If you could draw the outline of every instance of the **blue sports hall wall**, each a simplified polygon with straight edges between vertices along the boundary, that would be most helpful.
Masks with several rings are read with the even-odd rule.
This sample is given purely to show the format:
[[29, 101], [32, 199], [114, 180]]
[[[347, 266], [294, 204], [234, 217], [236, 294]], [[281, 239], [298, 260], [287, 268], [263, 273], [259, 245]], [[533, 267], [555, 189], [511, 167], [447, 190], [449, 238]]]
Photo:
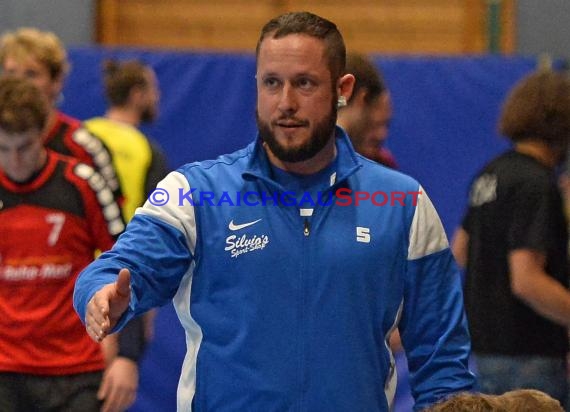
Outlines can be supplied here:
[[[496, 134], [496, 124], [502, 101], [515, 82], [534, 69], [536, 62], [532, 57], [396, 57], [374, 56], [374, 60], [382, 71], [393, 97], [394, 113], [388, 143], [402, 170], [420, 181], [436, 206], [449, 236], [461, 220], [469, 181], [484, 162], [507, 147], [506, 141]], [[144, 131], [162, 145], [173, 169], [187, 162], [210, 158], [242, 147], [255, 138], [255, 59], [253, 54], [225, 54], [94, 48], [70, 48], [72, 68], [64, 89], [61, 110], [82, 120], [104, 113], [105, 109], [100, 63], [106, 58], [138, 58], [153, 67], [159, 80], [161, 91], [160, 115], [156, 123], [144, 127]], [[177, 382], [185, 349], [185, 338], [171, 304], [159, 310], [156, 320], [154, 341], [150, 344], [142, 364], [138, 399], [131, 411], [175, 411]], [[404, 372], [396, 411], [408, 410], [410, 400], [405, 388], [406, 378]]]

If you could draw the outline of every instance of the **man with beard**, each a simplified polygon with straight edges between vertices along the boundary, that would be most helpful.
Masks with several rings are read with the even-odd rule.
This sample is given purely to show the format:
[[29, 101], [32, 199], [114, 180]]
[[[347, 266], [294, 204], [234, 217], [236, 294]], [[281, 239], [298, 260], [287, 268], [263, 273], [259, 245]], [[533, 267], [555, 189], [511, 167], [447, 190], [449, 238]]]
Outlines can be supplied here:
[[156, 143], [149, 140], [138, 128], [141, 123], [150, 123], [157, 117], [158, 103], [160, 94], [155, 73], [151, 68], [136, 60], [120, 62], [108, 59], [104, 64], [104, 80], [107, 99], [110, 105], [104, 117], [96, 117], [85, 122], [87, 129], [103, 141], [112, 154], [113, 164], [117, 172], [124, 199], [122, 207], [124, 219], [128, 222], [134, 214], [135, 209], [143, 204], [149, 194], [156, 185], [168, 172], [166, 159], [161, 149]]
[[[335, 24], [309, 12], [295, 12], [276, 17], [263, 27], [256, 51], [257, 115], [259, 135], [248, 147], [217, 159], [184, 165], [158, 184], [164, 200], [152, 198], [139, 210], [114, 248], [82, 273], [76, 285], [74, 304], [92, 339], [99, 340], [122, 327], [124, 322], [172, 299], [186, 333], [187, 351], [178, 389], [178, 410], [227, 411], [297, 410], [302, 411], [389, 411], [394, 395], [396, 379], [393, 358], [386, 342], [392, 330], [399, 326], [409, 362], [417, 411], [454, 392], [472, 389], [473, 377], [467, 366], [470, 344], [463, 307], [460, 280], [440, 220], [420, 185], [410, 177], [357, 157], [344, 132], [335, 126], [337, 99], [350, 97], [355, 77], [345, 72], [345, 45]], [[338, 192], [367, 194], [378, 191], [422, 194], [382, 208], [368, 201], [340, 206]], [[331, 196], [332, 202], [312, 204], [310, 194], [319, 192]], [[211, 195], [208, 202], [196, 202], [205, 193]], [[242, 193], [241, 202], [233, 203], [230, 197]], [[285, 192], [294, 202], [280, 202]]]
[[[104, 81], [107, 99], [110, 105], [104, 117], [98, 117], [87, 120], [84, 124], [90, 132], [100, 138], [112, 154], [113, 165], [117, 173], [124, 200], [121, 209], [126, 223], [131, 220], [137, 207], [142, 206], [147, 197], [161, 179], [167, 175], [168, 171], [166, 159], [160, 147], [145, 136], [138, 128], [143, 123], [155, 121], [160, 93], [155, 73], [152, 68], [136, 60], [122, 61], [106, 60], [104, 64]], [[118, 345], [114, 350], [127, 367], [133, 370], [132, 376], [138, 377], [138, 362], [142, 357], [146, 344], [152, 335], [154, 311], [150, 311], [144, 317], [136, 318], [124, 328], [128, 333], [119, 334]], [[138, 386], [134, 380], [133, 387]]]

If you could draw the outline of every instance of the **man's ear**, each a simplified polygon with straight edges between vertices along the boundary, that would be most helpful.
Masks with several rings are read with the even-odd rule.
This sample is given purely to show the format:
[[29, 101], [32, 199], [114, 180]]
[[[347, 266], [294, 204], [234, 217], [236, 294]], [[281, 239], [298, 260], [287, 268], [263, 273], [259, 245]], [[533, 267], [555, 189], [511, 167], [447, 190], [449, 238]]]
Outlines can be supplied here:
[[352, 94], [353, 89], [355, 82], [355, 77], [351, 74], [345, 74], [338, 80], [337, 87], [337, 91], [339, 98], [342, 96], [344, 97], [346, 101], [349, 101]]

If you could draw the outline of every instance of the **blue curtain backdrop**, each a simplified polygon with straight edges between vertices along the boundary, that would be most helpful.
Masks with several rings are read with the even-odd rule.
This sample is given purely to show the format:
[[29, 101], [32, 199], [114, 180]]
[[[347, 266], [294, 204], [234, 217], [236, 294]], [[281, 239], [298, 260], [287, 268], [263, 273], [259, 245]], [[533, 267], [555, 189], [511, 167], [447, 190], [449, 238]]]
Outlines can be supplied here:
[[[394, 115], [388, 142], [403, 172], [411, 175], [421, 182], [438, 210], [449, 237], [460, 222], [465, 203], [468, 183], [477, 170], [490, 158], [508, 147], [507, 142], [496, 133], [496, 125], [501, 103], [510, 87], [519, 79], [534, 69], [536, 62], [532, 57], [396, 57], [374, 56], [374, 60], [383, 73], [393, 97]], [[83, 119], [103, 114], [105, 107], [100, 63], [106, 58], [137, 58], [152, 66], [156, 71], [161, 90], [160, 117], [155, 123], [144, 127], [144, 131], [162, 145], [173, 169], [187, 162], [211, 158], [241, 148], [255, 138], [255, 59], [253, 54], [225, 54], [94, 48], [71, 48], [70, 55], [72, 70], [65, 86], [61, 109], [70, 115]], [[177, 383], [185, 350], [185, 338], [172, 305], [160, 309], [156, 318], [155, 337], [149, 347], [142, 364], [138, 399], [131, 411], [175, 411]], [[396, 412], [410, 410], [410, 398], [404, 360], [400, 355], [398, 362], [401, 384], [397, 398]]]

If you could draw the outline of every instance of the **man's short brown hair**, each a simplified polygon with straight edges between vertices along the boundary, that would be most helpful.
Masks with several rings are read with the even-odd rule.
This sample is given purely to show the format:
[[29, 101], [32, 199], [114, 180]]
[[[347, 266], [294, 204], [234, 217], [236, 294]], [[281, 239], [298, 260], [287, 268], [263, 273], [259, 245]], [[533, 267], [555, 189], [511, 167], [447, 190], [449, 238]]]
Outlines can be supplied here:
[[22, 133], [31, 130], [43, 130], [47, 121], [49, 110], [49, 105], [45, 97], [29, 80], [8, 76], [0, 79], [0, 129], [9, 134]]

